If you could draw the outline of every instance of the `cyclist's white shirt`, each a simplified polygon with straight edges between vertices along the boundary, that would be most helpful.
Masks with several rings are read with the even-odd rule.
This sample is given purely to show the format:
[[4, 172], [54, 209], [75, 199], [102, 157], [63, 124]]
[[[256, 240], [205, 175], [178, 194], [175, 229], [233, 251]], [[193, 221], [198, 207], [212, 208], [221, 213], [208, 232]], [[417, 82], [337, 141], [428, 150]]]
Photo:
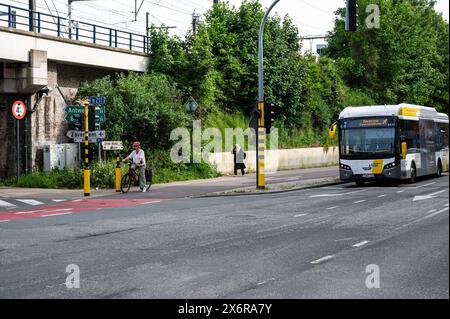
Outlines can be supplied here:
[[[146, 164], [145, 154], [143, 150], [141, 149], [140, 148], [139, 152], [133, 151], [128, 157], [132, 159], [132, 163], [139, 166], [140, 165], [144, 165]], [[142, 164], [141, 163], [141, 158], [142, 160]]]

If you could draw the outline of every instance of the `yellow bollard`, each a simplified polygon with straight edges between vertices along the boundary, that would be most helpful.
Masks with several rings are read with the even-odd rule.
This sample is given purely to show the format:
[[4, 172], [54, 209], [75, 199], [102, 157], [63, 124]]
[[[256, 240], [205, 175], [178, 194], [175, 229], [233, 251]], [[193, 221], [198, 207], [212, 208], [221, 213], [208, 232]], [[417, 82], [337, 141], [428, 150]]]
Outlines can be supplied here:
[[121, 192], [121, 173], [120, 162], [120, 158], [121, 157], [117, 156], [117, 163], [115, 171], [115, 178], [116, 188], [116, 192]]
[[85, 169], [84, 172], [84, 196], [90, 196], [90, 169]]

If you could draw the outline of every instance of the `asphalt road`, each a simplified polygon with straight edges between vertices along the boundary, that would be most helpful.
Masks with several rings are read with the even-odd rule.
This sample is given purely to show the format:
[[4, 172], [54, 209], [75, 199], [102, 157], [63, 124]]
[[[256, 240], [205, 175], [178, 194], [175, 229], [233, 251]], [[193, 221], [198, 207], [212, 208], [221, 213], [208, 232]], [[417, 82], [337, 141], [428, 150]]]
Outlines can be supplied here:
[[[18, 220], [0, 223], [0, 298], [263, 298], [449, 298], [449, 181], [448, 176], [422, 180], [415, 184], [357, 186], [349, 184], [267, 195], [212, 198], [177, 198], [135, 203], [131, 206], [84, 210], [76, 213]], [[80, 288], [67, 288], [65, 283], [67, 278], [66, 267], [74, 263], [80, 268]], [[379, 283], [379, 288], [367, 288], [367, 279], [376, 278], [372, 283]]]

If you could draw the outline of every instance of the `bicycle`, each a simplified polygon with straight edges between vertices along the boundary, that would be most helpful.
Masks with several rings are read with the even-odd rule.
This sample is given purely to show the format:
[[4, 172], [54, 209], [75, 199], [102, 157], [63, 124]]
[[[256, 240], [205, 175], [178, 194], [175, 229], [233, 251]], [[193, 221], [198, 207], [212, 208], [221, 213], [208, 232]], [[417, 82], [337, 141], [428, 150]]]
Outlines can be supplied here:
[[[121, 179], [121, 189], [122, 193], [128, 193], [132, 185], [136, 186], [139, 185], [139, 174], [137, 174], [135, 170], [131, 168], [132, 164], [130, 161], [128, 171]], [[147, 181], [148, 186], [146, 189], [147, 192], [150, 189], [152, 181], [152, 169], [150, 168], [146, 168], [145, 171], [146, 183]]]

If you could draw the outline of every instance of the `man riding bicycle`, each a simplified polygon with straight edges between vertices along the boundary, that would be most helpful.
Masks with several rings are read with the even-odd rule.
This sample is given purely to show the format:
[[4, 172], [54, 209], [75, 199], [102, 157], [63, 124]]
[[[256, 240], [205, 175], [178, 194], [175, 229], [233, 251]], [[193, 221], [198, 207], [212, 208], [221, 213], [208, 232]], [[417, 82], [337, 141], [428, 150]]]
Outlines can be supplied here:
[[148, 185], [146, 185], [146, 178], [145, 174], [146, 164], [145, 154], [144, 152], [140, 147], [140, 143], [139, 141], [135, 141], [134, 143], [133, 141], [133, 150], [130, 155], [126, 157], [123, 161], [124, 163], [131, 159], [132, 163], [131, 168], [134, 170], [139, 172], [139, 181], [140, 187], [142, 190], [142, 192], [146, 192], [148, 187]]

